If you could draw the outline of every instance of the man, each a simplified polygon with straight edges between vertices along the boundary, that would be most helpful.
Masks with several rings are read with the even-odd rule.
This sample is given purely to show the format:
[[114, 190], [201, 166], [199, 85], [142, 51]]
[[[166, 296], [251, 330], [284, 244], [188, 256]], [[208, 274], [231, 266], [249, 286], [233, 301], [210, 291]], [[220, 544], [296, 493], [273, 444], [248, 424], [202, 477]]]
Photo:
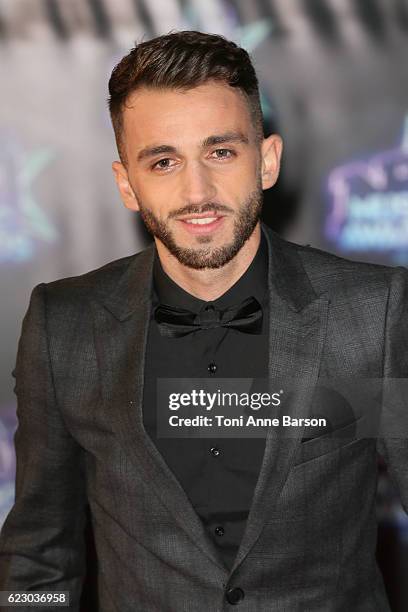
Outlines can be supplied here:
[[[405, 378], [408, 366], [407, 271], [347, 261], [315, 249], [288, 243], [260, 222], [262, 191], [273, 186], [278, 176], [283, 141], [277, 134], [264, 138], [256, 75], [246, 52], [222, 37], [195, 32], [176, 32], [136, 46], [116, 67], [109, 82], [109, 105], [120, 157], [112, 166], [124, 206], [139, 213], [155, 241], [145, 250], [80, 276], [36, 286], [22, 328], [15, 371], [18, 408], [16, 500], [1, 533], [1, 590], [69, 591], [71, 608], [78, 609], [85, 568], [84, 529], [89, 508], [96, 550], [98, 611], [201, 612], [229, 610], [233, 605], [246, 612], [281, 610], [384, 612], [390, 609], [375, 560], [377, 451], [383, 455], [408, 509], [407, 442], [402, 438], [357, 437], [354, 420], [336, 421], [331, 433], [298, 431], [290, 436], [277, 435], [271, 426], [264, 437], [162, 437], [157, 435], [156, 382], [162, 378], [296, 378], [315, 382], [318, 377]], [[300, 414], [303, 400], [293, 400], [290, 414]]]

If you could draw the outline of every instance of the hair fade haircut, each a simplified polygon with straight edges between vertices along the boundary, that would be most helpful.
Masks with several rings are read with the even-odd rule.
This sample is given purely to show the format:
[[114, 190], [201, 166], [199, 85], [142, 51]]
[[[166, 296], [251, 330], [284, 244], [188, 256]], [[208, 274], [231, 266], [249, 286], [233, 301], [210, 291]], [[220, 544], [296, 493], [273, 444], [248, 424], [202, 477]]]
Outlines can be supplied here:
[[109, 82], [109, 96], [107, 100], [119, 155], [122, 162], [126, 166], [127, 161], [123, 139], [123, 110], [129, 95], [140, 87], [188, 90], [212, 80], [223, 82], [240, 90], [246, 97], [252, 121], [255, 128], [258, 141], [263, 139], [263, 123], [257, 76], [247, 51], [222, 36], [195, 31], [180, 31], [167, 34], [136, 45], [113, 69]]

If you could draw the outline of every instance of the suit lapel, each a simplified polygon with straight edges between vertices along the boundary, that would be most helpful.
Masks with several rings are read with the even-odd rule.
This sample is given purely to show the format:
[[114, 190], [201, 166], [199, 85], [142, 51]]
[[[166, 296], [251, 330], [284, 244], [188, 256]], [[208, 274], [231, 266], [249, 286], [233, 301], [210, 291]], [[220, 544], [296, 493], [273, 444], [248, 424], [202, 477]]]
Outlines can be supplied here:
[[[286, 414], [295, 417], [304, 416], [308, 408], [305, 393], [311, 390], [319, 374], [320, 359], [326, 331], [328, 301], [325, 296], [317, 296], [304, 270], [295, 246], [289, 245], [262, 223], [262, 228], [268, 241], [270, 314], [269, 323], [269, 379], [286, 382], [289, 392], [291, 379], [299, 381], [298, 393], [294, 392], [290, 404], [282, 403], [279, 415]], [[295, 428], [284, 437], [281, 430], [272, 427], [268, 429], [263, 460], [244, 534], [231, 573], [242, 561], [260, 536], [264, 523], [270, 515], [286, 481], [299, 443], [303, 435], [303, 427]]]
[[[224, 574], [228, 573], [220, 560], [217, 551], [183, 489], [144, 429], [142, 408], [145, 354], [151, 309], [151, 295], [154, 243], [131, 259], [116, 288], [92, 303], [94, 320], [96, 349], [101, 379], [101, 391], [104, 410], [112, 413], [110, 419], [121, 441], [124, 452], [133, 460], [135, 470], [142, 473], [164, 505], [203, 553], [217, 565]], [[270, 299], [269, 342], [269, 378], [301, 377], [312, 382], [318, 377], [321, 350], [324, 340], [328, 300], [315, 294], [295, 248], [283, 241], [266, 226], [261, 224], [268, 243], [269, 271], [268, 283]], [[265, 452], [244, 535], [232, 571], [241, 563], [260, 535], [263, 525], [287, 479], [297, 446], [302, 436], [302, 429], [298, 428], [296, 437], [283, 438], [271, 427], [266, 438]], [[285, 405], [285, 414], [299, 415], [304, 413], [304, 403], [294, 399], [289, 408]]]
[[145, 357], [151, 307], [150, 297], [154, 254], [154, 243], [149, 248], [132, 258], [117, 287], [102, 303], [96, 300], [92, 303], [94, 323], [96, 350], [101, 380], [101, 391], [103, 403], [103, 410], [111, 412], [110, 421], [119, 437], [124, 453], [132, 460], [135, 472], [141, 473], [163, 504], [169, 510], [180, 527], [184, 529], [200, 550], [226, 574], [226, 570], [221, 561], [214, 545], [205, 531], [203, 525], [180, 484], [164, 460], [144, 428], [142, 407]]

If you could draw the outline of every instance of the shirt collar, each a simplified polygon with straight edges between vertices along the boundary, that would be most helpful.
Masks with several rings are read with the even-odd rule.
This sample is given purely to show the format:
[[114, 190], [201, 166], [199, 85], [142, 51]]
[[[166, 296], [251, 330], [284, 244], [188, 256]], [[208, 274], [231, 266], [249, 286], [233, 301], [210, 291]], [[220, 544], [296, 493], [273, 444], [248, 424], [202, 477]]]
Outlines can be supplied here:
[[156, 248], [154, 257], [153, 276], [153, 293], [155, 302], [180, 307], [198, 313], [207, 305], [213, 304], [215, 308], [224, 309], [240, 302], [253, 295], [262, 305], [267, 296], [268, 253], [266, 239], [263, 232], [261, 232], [261, 240], [257, 251], [250, 265], [241, 277], [222, 295], [213, 301], [205, 301], [194, 296], [182, 288], [167, 275], [162, 266]]

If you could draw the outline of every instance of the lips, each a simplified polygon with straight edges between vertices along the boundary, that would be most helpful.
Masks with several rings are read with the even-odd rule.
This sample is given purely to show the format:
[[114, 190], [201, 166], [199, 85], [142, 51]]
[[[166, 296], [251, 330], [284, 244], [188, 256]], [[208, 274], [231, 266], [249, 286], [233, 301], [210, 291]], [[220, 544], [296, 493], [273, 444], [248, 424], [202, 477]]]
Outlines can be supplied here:
[[208, 213], [201, 213], [203, 214], [198, 214], [192, 215], [179, 219], [179, 220], [187, 222], [197, 220], [205, 219], [205, 220], [209, 219], [212, 220], [216, 219], [220, 217], [220, 215]]
[[211, 215], [207, 214], [196, 215], [187, 217], [179, 220], [183, 227], [190, 233], [199, 234], [212, 232], [222, 224], [224, 217], [217, 215]]
[[182, 220], [186, 223], [191, 224], [202, 225], [206, 225], [214, 222], [218, 217], [197, 217], [195, 218], [188, 219]]

